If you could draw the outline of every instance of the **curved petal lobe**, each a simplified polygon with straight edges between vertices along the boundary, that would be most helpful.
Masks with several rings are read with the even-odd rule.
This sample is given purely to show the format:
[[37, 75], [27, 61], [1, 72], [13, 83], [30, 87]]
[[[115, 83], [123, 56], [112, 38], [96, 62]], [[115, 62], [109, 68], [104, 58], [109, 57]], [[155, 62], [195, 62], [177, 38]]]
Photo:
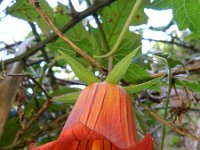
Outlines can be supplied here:
[[148, 133], [143, 140], [139, 142], [137, 138], [137, 134], [134, 119], [130, 98], [123, 88], [119, 87], [121, 86], [103, 82], [101, 83], [94, 83], [85, 88], [80, 95], [65, 125], [57, 141], [51, 142], [42, 146], [36, 147], [33, 145], [29, 146], [31, 150], [95, 150], [153, 150], [153, 145], [151, 137]]

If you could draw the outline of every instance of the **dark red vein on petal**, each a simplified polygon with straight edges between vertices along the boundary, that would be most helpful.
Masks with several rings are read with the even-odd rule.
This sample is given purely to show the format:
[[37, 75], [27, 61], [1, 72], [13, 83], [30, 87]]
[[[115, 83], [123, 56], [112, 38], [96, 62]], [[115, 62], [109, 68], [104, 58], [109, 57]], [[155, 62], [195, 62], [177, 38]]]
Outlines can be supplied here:
[[[126, 104], [126, 113], [127, 115], [126, 115], [127, 123], [128, 123], [128, 131], [130, 131], [130, 123], [129, 123], [128, 115], [131, 115], [128, 113], [128, 104], [127, 103], [129, 99], [127, 99], [128, 98], [128, 96], [125, 96], [126, 103], [125, 104]], [[130, 140], [131, 140], [131, 135], [130, 135], [131, 133], [130, 132], [128, 132], [128, 135], [129, 135], [129, 145], [132, 142]], [[131, 107], [130, 105], [129, 107]], [[133, 134], [133, 133], [132, 133]]]
[[[103, 105], [105, 100], [105, 97], [107, 93], [107, 86], [104, 88], [106, 88], [103, 96], [103, 100], [100, 107], [100, 110], [102, 110]], [[96, 125], [101, 113], [101, 111], [100, 112], [98, 114], [97, 118], [95, 122], [94, 128], [92, 129], [95, 129]]]
[[94, 91], [95, 89], [94, 94], [92, 98], [92, 101], [90, 105], [88, 115], [87, 113], [87, 118], [85, 122], [86, 125], [88, 121], [88, 119], [92, 108], [93, 102], [94, 104], [94, 99], [97, 92], [98, 88], [99, 85], [97, 84], [96, 83], [95, 87]]
[[[87, 104], [88, 98], [90, 92], [88, 91], [92, 90], [90, 89], [94, 87], [91, 86], [87, 91], [87, 95], [84, 100], [84, 105], [83, 107], [84, 109], [86, 105]], [[81, 113], [82, 114], [84, 110], [83, 108]], [[80, 121], [81, 116], [80, 114], [79, 119]]]
[[77, 144], [76, 150], [78, 150], [80, 145], [80, 141], [78, 141], [78, 146]]

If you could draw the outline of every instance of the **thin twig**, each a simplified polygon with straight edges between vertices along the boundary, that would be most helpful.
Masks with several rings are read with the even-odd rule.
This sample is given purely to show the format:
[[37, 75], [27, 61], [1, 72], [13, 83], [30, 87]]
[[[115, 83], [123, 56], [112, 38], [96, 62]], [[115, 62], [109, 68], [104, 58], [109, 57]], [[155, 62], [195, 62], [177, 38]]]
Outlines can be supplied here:
[[[188, 72], [193, 72], [200, 71], [200, 65], [195, 65], [186, 67], [184, 68], [186, 69], [182, 68], [176, 68], [172, 71], [172, 75], [184, 74]], [[152, 79], [157, 78], [163, 76], [168, 76], [168, 74], [165, 70], [164, 72], [156, 73], [151, 75], [150, 78]]]
[[95, 14], [93, 15], [98, 26], [98, 28], [100, 32], [100, 34], [102, 38], [104, 46], [106, 50], [106, 51], [110, 51], [110, 49], [107, 38], [106, 37], [105, 33], [101, 24], [101, 22], [100, 22], [97, 14]]
[[195, 52], [199, 52], [199, 49], [196, 48], [192, 45], [187, 44], [189, 43], [183, 43], [177, 42], [173, 40], [169, 41], [163, 40], [159, 40], [146, 38], [142, 38], [142, 40], [146, 40], [151, 42], [151, 41], [164, 43], [167, 44], [173, 44], [183, 48], [189, 49], [194, 51]]
[[9, 76], [18, 76], [16, 77], [21, 76], [25, 76], [29, 78], [40, 88], [43, 93], [44, 91], [44, 93], [48, 100], [49, 99], [51, 98], [46, 91], [39, 82], [36, 81], [34, 77], [33, 77], [28, 73], [13, 73], [11, 74], [6, 75]]
[[[169, 83], [168, 88], [167, 97], [165, 106], [164, 119], [166, 120], [167, 119], [168, 109], [170, 99], [172, 87], [172, 80], [171, 67], [170, 69], [169, 65], [167, 61], [168, 67], [168, 85]], [[166, 128], [164, 124], [163, 126], [162, 133], [161, 144], [160, 146], [160, 150], [163, 150], [165, 139], [166, 132]]]
[[35, 6], [35, 1], [33, 0], [29, 0], [29, 1], [37, 11], [40, 15], [50, 26], [59, 37], [65, 42], [73, 49], [87, 60], [92, 64], [103, 71], [107, 70], [99, 63], [91, 57], [80, 48], [67, 38], [53, 23], [42, 9], [40, 6], [36, 5]]
[[34, 115], [31, 119], [31, 120], [28, 121], [25, 125], [23, 129], [24, 130], [19, 130], [16, 134], [15, 138], [14, 139], [13, 145], [14, 143], [14, 145], [18, 143], [18, 140], [20, 137], [24, 132], [22, 131], [24, 131], [30, 127], [32, 126], [30, 125], [34, 125], [33, 124], [41, 115], [48, 107], [51, 102], [51, 99], [47, 99], [42, 106], [38, 111], [35, 115], [34, 113]]
[[[165, 109], [165, 106], [161, 106], [157, 107], [153, 107], [152, 110], [154, 110]], [[200, 108], [192, 108], [188, 109], [191, 111], [195, 111], [199, 112], [200, 110]], [[169, 106], [168, 108], [175, 108], [173, 106]]]
[[33, 35], [35, 36], [36, 40], [38, 43], [42, 41], [41, 40], [40, 36], [37, 31], [36, 26], [34, 23], [30, 22], [28, 22], [32, 30]]
[[[98, 18], [97, 14], [95, 14], [94, 17], [96, 22], [98, 26], [98, 28], [100, 32], [100, 34], [102, 38], [104, 46], [106, 50], [106, 51], [110, 52], [110, 46], [109, 48], [108, 39], [107, 41], [106, 36], [102, 26]], [[111, 72], [113, 64], [113, 56], [109, 56], [108, 61], [108, 73]]]
[[[150, 134], [152, 135], [153, 134], [161, 128], [163, 124], [162, 123], [158, 124], [156, 127], [153, 127], [155, 128], [151, 130]], [[173, 116], [169, 116], [166, 120], [166, 121], [171, 119], [172, 117]], [[165, 107], [164, 106], [164, 108], [165, 108]]]
[[31, 74], [27, 73], [9, 73], [5, 76], [29, 76]]
[[69, 84], [83, 85], [85, 86], [87, 85], [79, 80], [72, 80], [62, 79], [56, 78], [56, 81], [57, 79], [59, 83], [64, 85]]
[[51, 103], [51, 99], [47, 99], [39, 110], [32, 118], [26, 125], [24, 129], [26, 129], [30, 127], [41, 115], [47, 108], [50, 103]]
[[40, 88], [43, 93], [44, 91], [44, 93], [48, 100], [49, 99], [51, 98], [46, 91], [39, 82], [37, 82], [31, 75], [27, 76]]
[[2, 51], [14, 48], [18, 46], [23, 42], [19, 41], [17, 42], [16, 42], [12, 44], [8, 44], [4, 43], [5, 45], [5, 47], [0, 48], [0, 51]]
[[200, 141], [200, 137], [193, 134], [188, 131], [188, 130], [176, 127], [176, 126], [169, 122], [163, 119], [149, 108], [149, 107], [141, 103], [140, 105], [144, 108], [145, 112], [146, 111], [157, 120], [159, 121], [164, 125], [168, 127], [179, 134], [190, 138], [194, 140], [196, 140]]
[[[38, 57], [40, 58], [32, 58], [34, 59], [30, 58], [26, 63], [26, 66], [30, 66], [41, 63], [43, 61], [44, 61], [46, 60], [42, 57]], [[51, 55], [48, 59], [51, 61], [51, 60], [55, 58], [52, 56]]]
[[[17, 103], [16, 101], [17, 107], [17, 111], [20, 124], [22, 129], [24, 129], [26, 121], [25, 118], [25, 114], [23, 109], [22, 108], [22, 103], [21, 101], [20, 103], [20, 98], [18, 102], [17, 100]], [[20, 96], [18, 97], [21, 98]]]
[[[34, 23], [30, 22], [29, 21], [29, 25], [30, 25], [34, 36], [35, 36], [37, 44], [38, 43], [42, 42], [41, 41], [41, 39], [39, 33], [37, 32], [36, 25]], [[50, 83], [52, 88], [55, 89], [56, 87], [56, 82], [52, 68], [49, 68], [49, 72], [48, 70], [50, 77], [49, 76], [50, 80]], [[45, 48], [41, 48], [42, 55], [47, 63], [48, 63], [49, 65], [50, 61], [47, 51], [46, 52]]]
[[109, 56], [108, 59], [108, 73], [111, 72], [113, 64], [113, 56]]

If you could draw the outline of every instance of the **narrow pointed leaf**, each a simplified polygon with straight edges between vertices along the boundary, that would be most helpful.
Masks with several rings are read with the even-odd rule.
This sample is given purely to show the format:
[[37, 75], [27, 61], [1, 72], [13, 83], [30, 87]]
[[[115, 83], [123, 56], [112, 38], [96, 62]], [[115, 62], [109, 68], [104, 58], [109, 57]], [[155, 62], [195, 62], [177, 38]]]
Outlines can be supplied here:
[[58, 51], [64, 59], [70, 66], [77, 77], [82, 81], [89, 85], [90, 84], [96, 82], [100, 82], [100, 81], [93, 73], [88, 70], [82, 65], [74, 59], [68, 55], [62, 52], [63, 51]]
[[78, 91], [76, 92], [70, 93], [63, 95], [57, 96], [53, 98], [53, 101], [57, 101], [67, 103], [74, 103], [78, 98], [81, 92], [82, 91]]
[[141, 92], [141, 91], [146, 89], [159, 82], [163, 77], [164, 76], [154, 79], [151, 80], [141, 84], [128, 86], [127, 87], [123, 87], [127, 92], [128, 93], [130, 94], [135, 93]]
[[126, 72], [129, 66], [130, 65], [133, 58], [133, 57], [137, 54], [138, 50], [142, 47], [140, 46], [137, 48], [132, 52], [125, 57], [117, 64], [115, 66], [113, 69], [109, 74], [106, 79], [106, 82], [116, 84], [122, 79]]

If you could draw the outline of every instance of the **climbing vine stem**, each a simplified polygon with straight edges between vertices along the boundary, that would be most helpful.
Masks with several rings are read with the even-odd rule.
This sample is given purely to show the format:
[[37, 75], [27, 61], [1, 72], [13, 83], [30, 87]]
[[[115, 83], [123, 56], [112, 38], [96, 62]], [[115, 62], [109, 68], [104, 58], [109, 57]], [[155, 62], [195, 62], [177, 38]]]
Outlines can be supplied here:
[[[172, 83], [172, 74], [171, 69], [167, 60], [168, 70], [168, 82], [169, 86], [168, 84], [168, 90], [166, 102], [165, 107], [164, 116], [164, 120], [166, 120], [168, 112], [168, 109], [170, 98], [172, 87], [173, 86]], [[162, 136], [161, 141], [160, 150], [163, 150], [165, 139], [166, 130], [166, 126], [164, 125], [163, 124], [162, 132]]]
[[127, 20], [117, 40], [115, 44], [110, 52], [104, 55], [98, 56], [94, 56], [97, 58], [105, 58], [111, 56], [115, 53], [121, 42], [129, 27], [131, 21], [135, 15], [139, 7], [142, 2], [142, 0], [137, 0]]

